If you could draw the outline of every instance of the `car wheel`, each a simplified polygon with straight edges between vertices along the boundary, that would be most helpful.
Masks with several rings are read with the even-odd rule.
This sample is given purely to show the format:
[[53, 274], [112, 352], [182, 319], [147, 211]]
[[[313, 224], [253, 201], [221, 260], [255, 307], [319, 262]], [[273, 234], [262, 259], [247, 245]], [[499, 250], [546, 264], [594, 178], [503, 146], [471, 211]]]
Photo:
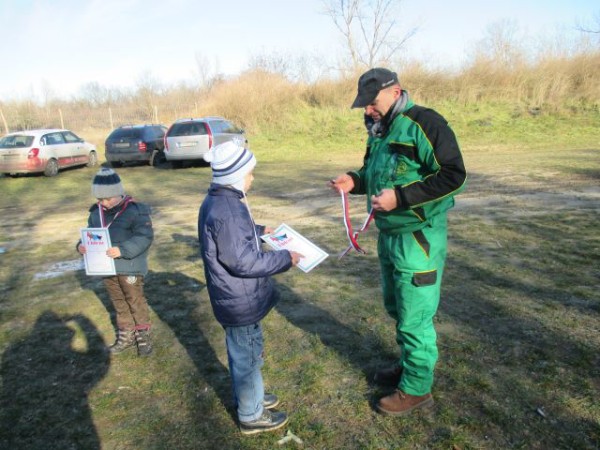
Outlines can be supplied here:
[[164, 164], [166, 160], [165, 156], [163, 152], [156, 149], [153, 153], [149, 162], [150, 165], [154, 167], [160, 166], [160, 165]]
[[44, 175], [48, 177], [52, 177], [57, 175], [58, 173], [59, 168], [58, 163], [56, 159], [50, 159], [48, 162], [44, 171]]
[[89, 153], [88, 162], [86, 165], [88, 167], [93, 167], [97, 165], [98, 161], [97, 155], [95, 151], [92, 151]]

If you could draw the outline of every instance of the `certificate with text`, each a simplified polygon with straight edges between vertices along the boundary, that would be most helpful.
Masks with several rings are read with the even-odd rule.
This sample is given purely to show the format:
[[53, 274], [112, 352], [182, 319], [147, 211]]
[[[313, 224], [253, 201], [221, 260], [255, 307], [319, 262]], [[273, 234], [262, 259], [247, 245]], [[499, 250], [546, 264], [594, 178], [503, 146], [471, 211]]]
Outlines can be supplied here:
[[81, 242], [86, 248], [86, 252], [84, 259], [86, 274], [91, 275], [108, 276], [116, 274], [114, 259], [106, 255], [107, 250], [111, 247], [111, 243], [109, 233], [107, 228], [81, 228]]
[[296, 267], [307, 273], [329, 256], [329, 255], [313, 243], [292, 228], [285, 224], [281, 224], [273, 233], [261, 236], [262, 240], [275, 250], [285, 250], [298, 252], [303, 255]]

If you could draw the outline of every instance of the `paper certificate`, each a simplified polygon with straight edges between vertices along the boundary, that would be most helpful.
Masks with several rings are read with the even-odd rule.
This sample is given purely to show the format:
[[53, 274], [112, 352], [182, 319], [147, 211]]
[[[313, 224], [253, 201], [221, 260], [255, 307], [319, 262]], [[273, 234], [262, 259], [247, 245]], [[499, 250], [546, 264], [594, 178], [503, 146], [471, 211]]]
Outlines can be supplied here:
[[85, 267], [87, 275], [100, 275], [107, 276], [116, 274], [114, 259], [107, 256], [106, 253], [111, 246], [110, 236], [107, 228], [81, 228], [81, 242], [86, 248], [86, 253], [84, 256]]
[[273, 233], [261, 236], [262, 240], [275, 250], [284, 250], [295, 251], [303, 255], [297, 266], [304, 272], [308, 272], [321, 263], [324, 259], [328, 257], [328, 254], [290, 227], [285, 224], [281, 224]]

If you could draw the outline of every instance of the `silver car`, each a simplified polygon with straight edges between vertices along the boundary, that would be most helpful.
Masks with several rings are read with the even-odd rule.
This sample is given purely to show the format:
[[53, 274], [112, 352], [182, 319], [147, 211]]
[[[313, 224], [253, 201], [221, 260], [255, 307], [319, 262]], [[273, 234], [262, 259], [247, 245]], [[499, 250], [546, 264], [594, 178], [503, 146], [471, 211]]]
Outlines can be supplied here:
[[231, 122], [221, 117], [204, 117], [198, 118], [180, 119], [173, 123], [165, 135], [165, 144], [164, 153], [166, 160], [171, 162], [174, 166], [181, 166], [182, 162], [191, 160], [199, 161], [203, 161], [203, 155], [210, 150], [213, 146], [232, 140], [239, 139], [247, 145], [248, 143], [243, 129], [236, 126]]
[[11, 133], [0, 138], [0, 173], [8, 174], [31, 173], [43, 172], [48, 177], [57, 175], [60, 169], [68, 167], [86, 165], [90, 167], [97, 165], [97, 155], [96, 146], [85, 141], [69, 130], [63, 129], [39, 129]]

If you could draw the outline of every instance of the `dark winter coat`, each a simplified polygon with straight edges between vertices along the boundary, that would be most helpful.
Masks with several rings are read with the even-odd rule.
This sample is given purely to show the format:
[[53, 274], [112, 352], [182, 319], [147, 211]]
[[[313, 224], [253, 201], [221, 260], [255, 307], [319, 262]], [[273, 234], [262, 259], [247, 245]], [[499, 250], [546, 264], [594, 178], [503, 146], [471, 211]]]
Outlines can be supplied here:
[[[108, 228], [112, 246], [120, 248], [121, 256], [115, 259], [115, 267], [117, 275], [146, 275], [148, 271], [147, 257], [149, 248], [153, 240], [153, 230], [150, 216], [151, 212], [150, 207], [142, 203], [132, 201], [127, 204], [126, 208], [122, 210], [122, 203], [111, 209], [104, 211], [105, 224], [109, 225]], [[94, 204], [89, 210], [88, 227], [101, 227], [100, 217], [98, 209], [98, 204]]]
[[259, 236], [264, 233], [264, 227], [255, 225], [247, 207], [243, 202], [243, 193], [231, 187], [212, 184], [199, 212], [198, 231], [201, 255], [203, 260], [208, 292], [215, 317], [222, 326], [245, 326], [261, 321], [277, 302], [277, 295], [269, 276], [288, 270], [291, 266], [291, 254], [287, 251], [262, 251], [259, 242]]

